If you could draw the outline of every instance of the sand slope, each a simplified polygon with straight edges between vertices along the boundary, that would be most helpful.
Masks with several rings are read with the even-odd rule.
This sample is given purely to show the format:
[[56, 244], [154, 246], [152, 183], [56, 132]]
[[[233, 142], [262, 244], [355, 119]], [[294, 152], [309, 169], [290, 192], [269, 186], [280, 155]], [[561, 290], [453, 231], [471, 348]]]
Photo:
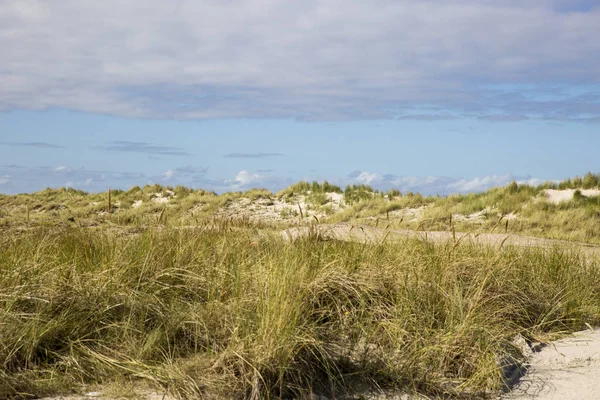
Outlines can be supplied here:
[[[554, 204], [558, 204], [562, 202], [569, 201], [573, 199], [576, 189], [557, 190], [549, 189], [544, 192], [547, 201]], [[600, 196], [600, 189], [580, 189], [581, 194], [586, 197], [591, 197]]]
[[530, 366], [526, 374], [514, 391], [501, 398], [515, 400], [600, 400], [600, 330], [587, 330], [549, 344], [539, 352], [534, 354], [529, 362]]

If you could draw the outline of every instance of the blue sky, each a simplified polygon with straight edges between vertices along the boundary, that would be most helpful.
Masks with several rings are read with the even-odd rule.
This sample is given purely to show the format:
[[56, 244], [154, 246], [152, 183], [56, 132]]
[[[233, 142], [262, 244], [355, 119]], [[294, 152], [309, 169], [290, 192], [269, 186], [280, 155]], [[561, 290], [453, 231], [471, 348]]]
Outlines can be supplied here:
[[276, 190], [302, 179], [328, 180], [337, 184], [364, 183], [379, 187], [441, 194], [482, 190], [515, 180], [532, 183], [580, 175], [600, 168], [600, 1], [517, 0], [475, 1], [460, 0], [388, 1], [309, 0], [301, 2], [245, 0], [195, 2], [149, 0], [128, 2], [10, 1], [0, 2], [0, 193], [30, 192], [48, 187], [72, 186], [92, 192], [156, 182], [222, 191], [262, 187]]

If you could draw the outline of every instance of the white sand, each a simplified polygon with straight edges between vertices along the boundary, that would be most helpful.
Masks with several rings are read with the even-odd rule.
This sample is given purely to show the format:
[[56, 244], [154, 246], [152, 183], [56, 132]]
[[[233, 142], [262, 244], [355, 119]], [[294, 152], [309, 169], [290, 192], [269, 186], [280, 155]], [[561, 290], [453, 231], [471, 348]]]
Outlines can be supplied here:
[[339, 193], [332, 192], [330, 193], [326, 193], [327, 199], [328, 199], [328, 203], [326, 205], [331, 207], [334, 212], [340, 211], [341, 210], [345, 208], [345, 206], [344, 195]]
[[[328, 217], [324, 207], [330, 207], [335, 212], [345, 208], [344, 197], [342, 194], [334, 193], [326, 193], [328, 201], [325, 205], [318, 207], [308, 203], [305, 195], [297, 195], [286, 201], [274, 198], [270, 199], [258, 199], [253, 201], [246, 197], [240, 198], [231, 202], [217, 211], [216, 215], [220, 217], [229, 218], [248, 218], [252, 221], [257, 222], [280, 222], [278, 221], [299, 222], [302, 220], [312, 220], [316, 217], [319, 221], [323, 221]], [[301, 208], [303, 219], [299, 217]]]
[[478, 223], [483, 223], [486, 221], [489, 211], [486, 209], [481, 211], [467, 215], [459, 214], [453, 214], [452, 217], [453, 221], [456, 222]]
[[504, 221], [505, 220], [514, 220], [518, 219], [518, 216], [514, 213], [510, 213], [503, 216]]
[[138, 200], [136, 201], [132, 204], [132, 208], [137, 208], [141, 206], [143, 202], [142, 200]]
[[[554, 204], [559, 204], [559, 203], [572, 200], [576, 189], [557, 190], [549, 189], [544, 191], [547, 201]], [[591, 197], [600, 196], [600, 189], [580, 189], [582, 196]]]
[[[423, 218], [427, 206], [421, 206], [416, 208], [405, 208], [396, 210], [389, 212], [389, 219], [400, 219], [406, 222], [416, 222]], [[373, 217], [375, 219], [379, 217]]]
[[[95, 392], [89, 392], [83, 395], [72, 395], [53, 397], [45, 397], [38, 400], [118, 400], [131, 397], [127, 397], [115, 396], [106, 395], [101, 392]], [[175, 398], [165, 393], [152, 392], [148, 391], [141, 391], [140, 393], [136, 393], [133, 398], [143, 400], [174, 400]]]
[[[168, 197], [164, 197], [162, 193], [158, 192], [159, 193], [154, 193], [154, 197], [155, 196], [152, 200], [153, 202], [160, 203], [167, 203], [169, 202], [169, 198]], [[172, 191], [171, 193], [173, 193]]]
[[503, 399], [526, 400], [600, 400], [600, 330], [589, 330], [577, 333], [572, 336], [549, 344], [538, 353], [534, 354], [529, 361], [530, 367], [527, 373], [513, 392], [503, 397]]

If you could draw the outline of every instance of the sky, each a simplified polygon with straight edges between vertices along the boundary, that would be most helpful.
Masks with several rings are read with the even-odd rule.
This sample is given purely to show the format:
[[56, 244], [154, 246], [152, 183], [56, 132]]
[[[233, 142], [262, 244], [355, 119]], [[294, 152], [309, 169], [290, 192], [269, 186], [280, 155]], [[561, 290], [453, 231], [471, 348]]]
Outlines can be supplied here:
[[300, 180], [327, 180], [338, 185], [367, 184], [376, 188], [442, 194], [478, 191], [516, 181], [534, 184], [547, 180], [558, 180], [600, 170], [600, 0], [372, 0], [305, 0], [296, 2], [267, 0], [134, 0], [130, 1], [30, 0], [4, 0], [0, 2], [0, 193], [20, 193], [67, 186], [94, 192], [145, 184], [182, 185], [221, 192], [259, 187], [278, 190]]

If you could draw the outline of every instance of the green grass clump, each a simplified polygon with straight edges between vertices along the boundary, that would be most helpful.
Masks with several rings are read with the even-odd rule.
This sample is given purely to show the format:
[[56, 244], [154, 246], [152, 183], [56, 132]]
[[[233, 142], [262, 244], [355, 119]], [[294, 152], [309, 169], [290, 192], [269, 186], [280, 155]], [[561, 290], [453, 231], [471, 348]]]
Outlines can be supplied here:
[[554, 188], [561, 189], [576, 189], [580, 188], [587, 189], [596, 188], [600, 187], [600, 174], [594, 174], [588, 171], [583, 178], [577, 176], [572, 179], [570, 178], [562, 181]]
[[294, 196], [301, 195], [306, 196], [306, 202], [314, 208], [317, 209], [325, 205], [329, 202], [329, 198], [327, 197], [327, 193], [342, 193], [341, 188], [326, 181], [322, 183], [315, 181], [311, 183], [305, 181], [301, 181], [277, 193], [277, 197], [281, 198], [288, 201], [294, 201]]
[[361, 185], [349, 185], [345, 188], [344, 193], [344, 199], [347, 204], [351, 205], [357, 203], [361, 201], [372, 199], [379, 193], [371, 187], [367, 185], [359, 184]]
[[254, 201], [258, 199], [266, 199], [270, 200], [273, 195], [272, 192], [266, 189], [251, 189], [244, 193], [244, 197], [248, 197], [250, 200]]
[[301, 181], [284, 189], [277, 193], [277, 197], [291, 197], [297, 195], [304, 195], [310, 193], [314, 194], [335, 193], [342, 193], [341, 187], [328, 183], [330, 182], [325, 181], [321, 183], [314, 181], [310, 183], [306, 181]]
[[327, 197], [326, 193], [322, 192], [313, 192], [306, 197], [306, 201], [314, 207], [317, 208], [327, 204], [329, 202], [329, 198]]
[[314, 392], [333, 397], [365, 384], [437, 395], [480, 395], [496, 393], [502, 384], [498, 359], [516, 353], [510, 341], [516, 332], [537, 340], [600, 323], [600, 265], [572, 253], [555, 250], [498, 250], [469, 246], [436, 246], [419, 240], [378, 245], [320, 240], [316, 235], [290, 243], [277, 236], [241, 227], [202, 226], [194, 230], [165, 226], [129, 233], [117, 230], [66, 228], [35, 229], [0, 237], [0, 360], [0, 398], [67, 392], [81, 384], [143, 379], [182, 398], [304, 398]]

